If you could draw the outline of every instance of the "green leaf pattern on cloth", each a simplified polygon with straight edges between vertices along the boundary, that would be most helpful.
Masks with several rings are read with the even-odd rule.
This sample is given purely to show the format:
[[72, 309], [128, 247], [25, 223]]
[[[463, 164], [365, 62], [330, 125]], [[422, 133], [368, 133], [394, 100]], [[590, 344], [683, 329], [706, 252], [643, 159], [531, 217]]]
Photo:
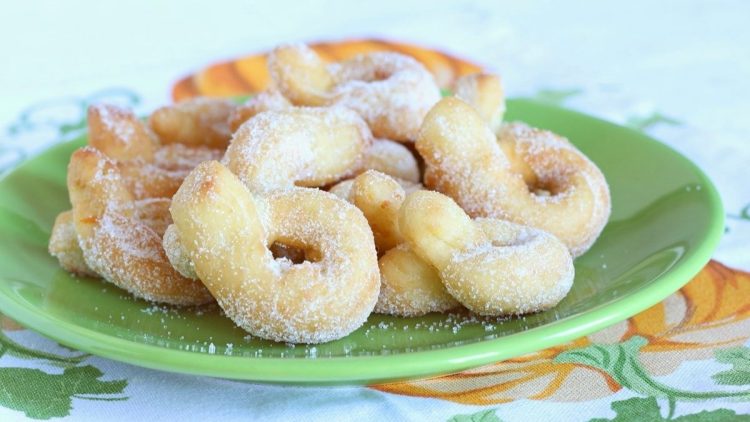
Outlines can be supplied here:
[[[48, 419], [54, 417], [61, 417], [69, 415], [72, 407], [72, 398], [91, 399], [100, 399], [89, 396], [121, 394], [128, 383], [124, 380], [108, 381], [102, 381], [98, 379], [104, 374], [98, 369], [90, 365], [66, 368], [62, 374], [50, 374], [37, 369], [23, 368], [0, 368], [0, 404], [6, 407], [24, 412], [27, 417], [38, 419]], [[125, 397], [114, 397], [107, 400], [125, 400]]]
[[558, 363], [580, 363], [598, 369], [606, 373], [622, 386], [640, 394], [660, 398], [664, 398], [674, 401], [696, 401], [720, 398], [746, 401], [750, 401], [750, 391], [738, 391], [726, 392], [720, 391], [698, 392], [682, 390], [664, 384], [652, 378], [639, 361], [638, 356], [641, 348], [647, 344], [647, 340], [640, 336], [634, 336], [624, 342], [616, 344], [594, 344], [584, 347], [563, 352], [555, 357], [554, 361]]
[[[0, 406], [24, 412], [27, 417], [39, 419], [68, 416], [72, 408], [74, 398], [90, 400], [125, 400], [128, 398], [120, 395], [127, 385], [127, 380], [102, 381], [98, 379], [103, 375], [102, 371], [91, 365], [77, 366], [90, 355], [83, 352], [70, 356], [66, 356], [25, 346], [11, 339], [4, 331], [0, 330], [0, 358], [6, 355], [27, 360], [40, 360], [49, 365], [65, 368], [61, 374], [48, 373], [38, 369], [15, 367], [0, 367]], [[108, 397], [115, 394], [119, 396]]]
[[51, 363], [65, 366], [78, 363], [90, 355], [86, 354], [80, 354], [76, 356], [63, 356], [43, 351], [32, 349], [24, 346], [12, 340], [0, 329], [0, 357], [6, 354], [25, 359], [39, 359], [51, 361]]
[[645, 398], [635, 397], [623, 401], [613, 402], [610, 407], [616, 412], [617, 416], [612, 419], [606, 419], [600, 418], [592, 419], [588, 422], [626, 422], [639, 421], [660, 422], [664, 421], [687, 422], [711, 422], [734, 421], [750, 421], [750, 416], [746, 415], [738, 415], [733, 410], [725, 409], [719, 409], [711, 411], [703, 411], [694, 414], [684, 415], [674, 418], [670, 415], [665, 418], [662, 414], [656, 399], [652, 397]]
[[644, 131], [654, 126], [661, 124], [673, 125], [673, 126], [682, 124], [682, 122], [674, 118], [665, 115], [659, 112], [653, 112], [646, 115], [629, 117], [625, 123], [625, 125], [634, 129]]
[[466, 414], [456, 415], [450, 418], [447, 422], [503, 422], [496, 414], [496, 409], [487, 409], [489, 410], [484, 410], [471, 414]]
[[750, 348], [746, 347], [738, 347], [729, 349], [717, 350], [715, 353], [716, 361], [733, 365], [732, 369], [720, 372], [711, 377], [719, 384], [728, 385], [750, 385]]

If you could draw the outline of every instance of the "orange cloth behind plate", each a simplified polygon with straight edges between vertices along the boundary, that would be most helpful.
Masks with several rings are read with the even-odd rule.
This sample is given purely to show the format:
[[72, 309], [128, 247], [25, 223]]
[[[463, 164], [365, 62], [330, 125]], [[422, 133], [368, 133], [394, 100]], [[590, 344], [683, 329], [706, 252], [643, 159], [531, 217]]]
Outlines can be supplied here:
[[[265, 90], [271, 80], [266, 64], [266, 55], [261, 53], [240, 58], [236, 60], [218, 63], [183, 78], [173, 86], [172, 95], [174, 101], [180, 101], [197, 96], [218, 96], [223, 97], [249, 94]], [[477, 72], [481, 70], [480, 66], [445, 53], [408, 44], [369, 39], [371, 40], [354, 40], [332, 43], [315, 43], [310, 45], [320, 56], [329, 61], [338, 61], [350, 58], [358, 54], [376, 51], [391, 51], [403, 53], [412, 56], [425, 65], [435, 77], [436, 81], [441, 88], [449, 88], [455, 79], [463, 75]]]

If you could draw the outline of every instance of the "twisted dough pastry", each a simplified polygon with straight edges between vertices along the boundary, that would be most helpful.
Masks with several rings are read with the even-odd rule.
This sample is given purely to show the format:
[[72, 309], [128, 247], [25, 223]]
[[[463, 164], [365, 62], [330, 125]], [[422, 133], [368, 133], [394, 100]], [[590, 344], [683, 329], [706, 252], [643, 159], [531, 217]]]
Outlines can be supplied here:
[[[264, 195], [279, 190], [287, 190], [297, 186], [317, 187], [329, 184], [351, 174], [359, 168], [362, 153], [371, 143], [371, 134], [366, 124], [354, 111], [341, 107], [322, 107], [316, 108], [284, 107], [280, 110], [264, 110], [273, 100], [273, 95], [258, 97], [251, 107], [256, 112], [248, 120], [240, 124], [222, 161], [246, 186], [253, 193]], [[179, 273], [188, 278], [198, 279], [194, 266], [183, 246], [177, 229], [170, 226], [165, 233], [163, 245], [170, 262]]]
[[324, 108], [301, 108], [283, 111], [266, 111], [255, 116], [240, 127], [235, 134], [222, 162], [246, 184], [253, 192], [260, 193], [297, 186], [313, 187], [326, 185], [339, 180], [352, 172], [358, 165], [362, 153], [371, 142], [370, 132], [365, 123], [354, 111], [341, 107]]
[[[151, 205], [161, 201], [148, 198], [164, 198], [172, 196], [190, 170], [200, 162], [218, 158], [222, 151], [200, 145], [191, 147], [179, 143], [162, 145], [152, 132], [130, 110], [107, 104], [91, 105], [88, 110], [89, 144], [112, 160], [118, 171], [121, 181], [133, 197], [136, 211], [141, 212], [141, 220], [146, 223], [157, 222], [165, 216], [169, 217], [165, 207], [158, 209]], [[98, 276], [86, 263], [79, 244], [71, 210], [59, 214], [53, 226], [49, 246], [49, 252], [59, 260], [61, 267], [72, 273], [84, 276]], [[164, 228], [158, 225], [150, 227], [160, 234], [164, 232]], [[154, 214], [148, 215], [151, 210]]]
[[[433, 312], [447, 311], [460, 305], [446, 290], [435, 268], [418, 256], [406, 245], [398, 224], [398, 214], [406, 193], [403, 187], [395, 180], [385, 174], [370, 170], [355, 178], [346, 188], [338, 192], [362, 211], [372, 230], [376, 248], [382, 255], [378, 262], [381, 281], [380, 293], [374, 312], [404, 316], [418, 316]], [[418, 185], [409, 185], [409, 190], [414, 191], [422, 187]]]
[[[401, 144], [387, 139], [373, 139], [372, 143], [364, 150], [359, 167], [352, 172], [356, 175], [371, 168], [395, 177], [417, 183], [421, 177], [420, 170], [416, 159], [410, 150]], [[260, 113], [267, 111], [278, 111], [305, 110], [305, 108], [296, 107], [277, 91], [264, 91], [249, 99], [242, 105], [236, 108], [230, 117], [230, 126], [236, 131], [245, 122]]]
[[269, 72], [277, 89], [295, 105], [317, 106], [334, 104], [346, 106], [358, 112], [367, 122], [375, 136], [403, 142], [413, 141], [416, 137], [421, 122], [430, 107], [440, 99], [440, 90], [429, 71], [414, 58], [396, 53], [379, 52], [360, 55], [343, 62], [326, 65], [314, 51], [305, 45], [288, 45], [275, 48], [268, 57]]
[[171, 197], [176, 191], [189, 171], [202, 161], [216, 159], [221, 156], [222, 151], [203, 145], [188, 146], [181, 144], [160, 145], [157, 137], [129, 110], [106, 104], [91, 105], [88, 110], [89, 144], [110, 158], [116, 160], [116, 164], [129, 190], [137, 199], [163, 197]]
[[505, 102], [504, 91], [499, 75], [483, 73], [476, 73], [463, 76], [457, 79], [454, 86], [454, 95], [458, 98], [473, 106], [494, 133], [500, 128], [506, 108]]
[[169, 263], [163, 249], [160, 233], [154, 230], [155, 225], [163, 230], [169, 222], [168, 199], [154, 200], [145, 203], [149, 210], [143, 213], [123, 180], [115, 163], [94, 148], [87, 147], [77, 151], [72, 155], [68, 171], [68, 185], [72, 207], [73, 221], [84, 260], [88, 268], [105, 279], [141, 298], [172, 304], [185, 305], [203, 304], [212, 301], [212, 297], [201, 283], [181, 277]]
[[450, 294], [470, 310], [481, 315], [497, 316], [535, 312], [551, 308], [564, 298], [572, 285], [574, 274], [572, 258], [566, 247], [555, 237], [543, 231], [495, 219], [478, 219], [473, 221], [460, 207], [447, 196], [431, 191], [417, 191], [407, 196], [399, 212], [399, 226], [402, 234], [410, 248], [418, 255], [437, 269], [441, 280]]
[[49, 243], [48, 249], [51, 255], [58, 259], [60, 266], [66, 271], [80, 276], [91, 277], [95, 277], [99, 276], [89, 268], [84, 259], [83, 252], [80, 248], [74, 222], [72, 209], [60, 213], [56, 218], [53, 227]]
[[[206, 162], [197, 167], [188, 177], [173, 199], [171, 211], [179, 237], [199, 277], [211, 292], [227, 315], [238, 325], [252, 334], [263, 338], [285, 342], [318, 343], [343, 337], [361, 325], [373, 309], [379, 290], [376, 256], [371, 232], [360, 211], [325, 191], [298, 188], [270, 192], [261, 199], [253, 196], [238, 178], [218, 162]], [[274, 259], [268, 246], [278, 241], [305, 250], [307, 261], [294, 265], [287, 259]]]
[[471, 216], [496, 217], [542, 229], [556, 236], [566, 244], [574, 256], [581, 255], [591, 246], [605, 225], [610, 213], [610, 198], [607, 184], [600, 170], [587, 158], [566, 140], [550, 132], [530, 128], [523, 125], [511, 125], [500, 131], [500, 147], [495, 136], [472, 107], [457, 98], [445, 98], [438, 103], [425, 118], [415, 146], [426, 162], [425, 185], [450, 196]]
[[231, 137], [229, 118], [236, 106], [230, 100], [201, 97], [191, 100], [160, 108], [154, 111], [149, 118], [149, 124], [151, 128], [158, 136], [163, 144], [170, 144], [177, 143], [189, 146], [201, 146], [225, 150]]

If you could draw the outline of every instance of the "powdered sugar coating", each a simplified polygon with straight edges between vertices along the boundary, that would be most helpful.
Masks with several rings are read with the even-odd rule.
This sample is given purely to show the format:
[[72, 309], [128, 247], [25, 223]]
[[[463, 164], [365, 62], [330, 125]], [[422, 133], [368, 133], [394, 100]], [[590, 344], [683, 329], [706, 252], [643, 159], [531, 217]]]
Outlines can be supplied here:
[[[276, 341], [314, 343], [329, 341], [344, 336], [361, 325], [374, 307], [379, 288], [378, 271], [372, 233], [360, 211], [329, 193], [317, 190], [301, 188], [271, 191], [262, 196], [253, 196], [234, 174], [217, 162], [206, 162], [194, 170], [174, 197], [171, 210], [182, 242], [195, 266], [196, 273], [216, 298], [224, 311], [236, 324], [254, 335]], [[276, 241], [309, 251], [313, 260], [294, 265], [289, 259], [274, 259], [268, 247]], [[263, 203], [265, 209], [259, 212], [257, 203]], [[265, 225], [266, 217], [272, 224]]]
[[571, 255], [565, 246], [557, 238], [543, 231], [501, 220], [480, 218], [475, 220], [475, 224], [488, 238], [489, 242], [474, 248], [456, 252], [439, 274], [449, 292], [463, 304], [476, 313], [489, 316], [526, 314], [546, 310], [556, 305], [568, 294], [574, 279], [574, 269]]
[[200, 146], [223, 150], [227, 147], [231, 134], [229, 126], [229, 117], [236, 106], [233, 102], [226, 99], [203, 97], [198, 97], [193, 99], [157, 109], [151, 115], [148, 122], [151, 129], [156, 133], [162, 144], [179, 143], [190, 146]]
[[[552, 133], [513, 124], [500, 131], [500, 143], [511, 143], [502, 148], [479, 115], [468, 105], [455, 98], [444, 98], [425, 118], [416, 147], [425, 160], [426, 168], [424, 179], [427, 186], [450, 196], [471, 216], [496, 217], [539, 228], [554, 234], [568, 246], [574, 256], [582, 254], [593, 244], [606, 223], [610, 212], [610, 198], [607, 183], [600, 170], [566, 140]], [[525, 168], [533, 177], [513, 171]], [[512, 156], [503, 153], [504, 148], [515, 152]], [[535, 185], [529, 186], [526, 180], [532, 180]]]
[[351, 202], [362, 211], [372, 230], [377, 250], [382, 254], [378, 262], [381, 282], [380, 294], [375, 308], [375, 312], [404, 316], [416, 316], [455, 308], [458, 304], [446, 290], [437, 274], [437, 270], [431, 265], [415, 254], [405, 244], [399, 228], [398, 215], [406, 193], [398, 181], [384, 174], [374, 170], [368, 170], [336, 190], [347, 200]]
[[448, 197], [436, 192], [421, 191], [408, 195], [400, 211], [400, 227], [407, 244], [414, 252], [436, 268], [440, 278], [450, 294], [470, 310], [481, 315], [496, 316], [534, 312], [550, 308], [559, 302], [569, 291], [574, 277], [572, 258], [566, 247], [553, 236], [543, 231], [496, 219], [478, 219], [473, 221]]
[[[170, 265], [162, 248], [161, 235], [148, 224], [165, 227], [168, 222], [165, 201], [151, 201], [141, 204], [146, 210], [139, 209], [128, 191], [114, 162], [91, 147], [76, 151], [71, 158], [68, 175], [68, 186], [73, 207], [74, 224], [84, 259], [89, 268], [107, 280], [141, 298], [178, 305], [201, 304], [212, 301], [211, 296], [201, 283], [181, 277]], [[145, 215], [150, 215], [160, 208], [165, 215], [161, 218], [152, 217], [145, 220]]]
[[371, 141], [371, 135], [365, 123], [354, 111], [341, 107], [322, 107], [318, 108], [299, 108], [283, 111], [267, 111], [254, 116], [238, 129], [222, 161], [235, 174], [254, 192], [267, 192], [278, 189], [287, 189], [296, 185], [305, 186], [322, 186], [341, 179], [358, 167], [362, 153]]
[[221, 158], [224, 152], [223, 150], [201, 146], [191, 147], [178, 143], [160, 146], [154, 153], [153, 164], [157, 167], [169, 171], [190, 171], [203, 161], [216, 160]]
[[501, 126], [506, 107], [505, 102], [504, 91], [499, 75], [483, 73], [476, 73], [463, 76], [457, 79], [454, 85], [454, 95], [474, 107], [493, 132]]
[[259, 113], [266, 111], [279, 111], [292, 109], [294, 107], [292, 103], [277, 90], [266, 90], [255, 95], [250, 98], [243, 104], [235, 108], [229, 117], [229, 123], [231, 131], [234, 132], [245, 122]]
[[180, 240], [177, 228], [173, 223], [167, 227], [163, 237], [163, 247], [170, 264], [183, 276], [190, 279], [197, 280], [199, 279], [195, 271], [194, 265], [190, 258], [188, 253], [185, 249]]
[[333, 102], [352, 108], [359, 113], [367, 121], [376, 137], [405, 142], [415, 140], [422, 121], [429, 110], [440, 98], [440, 91], [431, 74], [424, 66], [413, 58], [402, 54], [387, 52], [378, 52], [358, 56], [330, 67], [336, 83], [332, 91]]
[[440, 98], [440, 91], [431, 73], [420, 63], [412, 57], [392, 52], [376, 52], [357, 56], [347, 61], [325, 65], [313, 50], [303, 44], [280, 46], [270, 54], [268, 60], [270, 73], [275, 87], [295, 105], [316, 106], [336, 104], [345, 106], [358, 112], [367, 122], [376, 137], [390, 139], [402, 142], [409, 142], [415, 139], [422, 120], [427, 112]]
[[361, 162], [361, 167], [359, 171], [376, 170], [392, 177], [413, 183], [419, 183], [421, 178], [419, 166], [416, 159], [410, 150], [405, 146], [399, 143], [386, 139], [375, 139], [373, 143], [364, 152]]
[[89, 144], [101, 151], [108, 157], [119, 160], [129, 160], [140, 159], [146, 161], [152, 160], [157, 144], [146, 127], [130, 110], [112, 104], [93, 104], [88, 109], [87, 118], [89, 129]]
[[267, 56], [267, 61], [273, 89], [277, 89], [295, 105], [310, 106], [331, 105], [329, 92], [333, 86], [334, 82], [333, 78], [322, 59], [311, 49], [305, 44], [286, 44], [277, 47]]
[[52, 230], [49, 245], [49, 251], [51, 255], [58, 259], [60, 266], [67, 271], [82, 276], [96, 277], [98, 276], [86, 263], [83, 254], [78, 243], [78, 239], [74, 223], [72, 211], [64, 211], [59, 214], [55, 220]]

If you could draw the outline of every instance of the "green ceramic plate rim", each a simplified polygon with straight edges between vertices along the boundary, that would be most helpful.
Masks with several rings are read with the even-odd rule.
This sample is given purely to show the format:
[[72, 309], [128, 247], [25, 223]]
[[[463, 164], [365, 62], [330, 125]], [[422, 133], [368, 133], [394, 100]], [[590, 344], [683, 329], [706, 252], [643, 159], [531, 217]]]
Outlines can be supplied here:
[[[672, 148], [639, 132], [579, 112], [538, 103], [531, 100], [515, 100], [521, 102], [530, 101], [540, 106], [594, 120], [618, 130], [628, 130], [656, 144], [687, 164], [694, 170], [707, 190], [711, 215], [705, 237], [698, 247], [689, 252], [664, 274], [642, 289], [624, 297], [552, 323], [495, 339], [441, 349], [389, 355], [324, 358], [270, 358], [236, 357], [167, 349], [110, 336], [38, 312], [34, 309], [0, 294], [0, 305], [2, 312], [24, 325], [62, 344], [96, 355], [148, 368], [190, 374], [260, 382], [325, 385], [336, 384], [364, 384], [426, 377], [455, 372], [499, 361], [561, 344], [586, 335], [626, 319], [659, 302], [680, 288], [699, 272], [710, 259], [723, 233], [724, 227], [724, 210], [719, 194], [712, 182], [694, 163]], [[21, 168], [44, 151], [16, 167], [14, 171]], [[0, 176], [2, 182], [12, 171]]]

